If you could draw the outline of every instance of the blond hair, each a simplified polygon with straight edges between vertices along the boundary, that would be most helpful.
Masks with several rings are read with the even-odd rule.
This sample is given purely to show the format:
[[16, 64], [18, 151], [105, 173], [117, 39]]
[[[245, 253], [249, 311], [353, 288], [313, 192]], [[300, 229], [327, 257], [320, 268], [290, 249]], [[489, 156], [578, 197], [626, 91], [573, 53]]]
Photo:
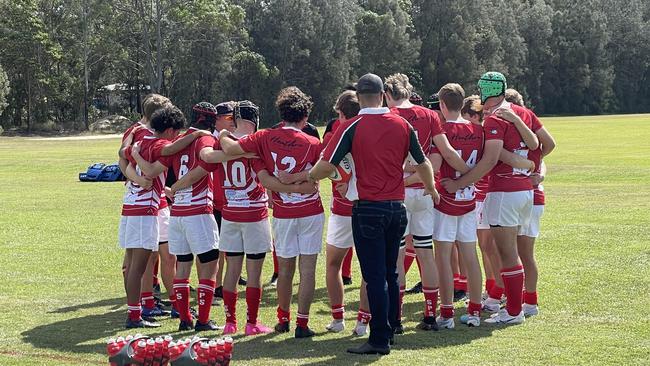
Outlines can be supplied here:
[[524, 105], [522, 96], [517, 90], [510, 88], [505, 90], [505, 97], [506, 101], [522, 106]]
[[396, 100], [408, 99], [413, 91], [413, 87], [410, 83], [407, 75], [399, 73], [397, 73], [389, 76], [385, 79], [384, 86], [386, 93], [390, 94], [391, 97]]
[[357, 115], [360, 109], [359, 102], [355, 91], [345, 91], [339, 95], [336, 102], [334, 106], [334, 111], [339, 111], [348, 119], [353, 117]]
[[453, 83], [448, 83], [439, 90], [438, 95], [440, 101], [445, 104], [446, 108], [452, 111], [460, 111], [463, 106], [463, 102], [465, 97], [465, 93], [463, 88], [459, 84]]

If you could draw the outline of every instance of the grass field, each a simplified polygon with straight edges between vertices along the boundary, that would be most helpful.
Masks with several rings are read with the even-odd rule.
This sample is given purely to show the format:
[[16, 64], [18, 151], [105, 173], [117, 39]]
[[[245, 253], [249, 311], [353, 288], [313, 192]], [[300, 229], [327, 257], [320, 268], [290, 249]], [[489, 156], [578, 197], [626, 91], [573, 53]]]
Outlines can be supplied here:
[[[650, 364], [650, 205], [650, 115], [543, 119], [557, 140], [558, 148], [547, 160], [549, 170], [546, 182], [547, 205], [537, 249], [541, 280], [539, 286], [541, 314], [522, 325], [504, 328], [486, 325], [471, 330], [459, 325], [454, 331], [424, 332], [414, 330], [422, 311], [422, 295], [405, 296], [405, 335], [399, 336], [389, 357], [355, 357], [344, 353], [347, 345], [360, 343], [348, 334], [326, 334], [324, 328], [330, 318], [324, 279], [324, 260], [320, 259], [316, 296], [309, 325], [319, 333], [312, 340], [296, 340], [290, 335], [272, 335], [235, 339], [235, 365], [241, 365], [466, 364], [639, 364]], [[78, 183], [76, 175], [94, 161], [114, 162], [118, 139], [78, 141], [36, 141], [25, 138], [0, 138], [0, 316], [0, 365], [106, 365], [105, 339], [127, 333], [123, 328], [126, 310], [120, 271], [122, 252], [117, 245], [117, 230], [123, 186], [119, 183]], [[359, 274], [355, 274], [355, 284], [346, 288], [348, 326], [352, 326], [358, 303]], [[272, 288], [264, 289], [261, 320], [272, 326], [275, 319], [275, 296]], [[172, 333], [178, 325], [176, 320], [163, 320], [163, 327], [153, 334]], [[239, 298], [239, 323], [245, 323], [245, 301]], [[219, 307], [213, 309], [213, 318], [222, 324], [224, 311]], [[263, 278], [267, 281], [271, 271], [269, 262]], [[410, 272], [409, 283], [414, 283], [417, 271]], [[329, 192], [323, 194], [329, 206]], [[173, 335], [186, 337], [190, 332]]]

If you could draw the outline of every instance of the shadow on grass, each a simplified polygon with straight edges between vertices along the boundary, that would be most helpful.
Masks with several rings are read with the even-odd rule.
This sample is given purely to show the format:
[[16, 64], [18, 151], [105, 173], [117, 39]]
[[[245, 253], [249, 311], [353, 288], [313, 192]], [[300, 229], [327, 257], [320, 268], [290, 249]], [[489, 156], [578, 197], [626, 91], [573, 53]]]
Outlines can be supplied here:
[[[350, 328], [339, 334], [331, 334], [315, 327], [316, 336], [310, 339], [297, 339], [293, 337], [294, 322], [292, 322], [292, 331], [285, 334], [274, 333], [253, 337], [236, 336], [235, 360], [252, 361], [264, 359], [292, 361], [310, 365], [352, 364], [363, 365], [375, 362], [380, 356], [357, 356], [346, 353], [346, 348], [362, 344], [368, 337], [352, 337]], [[50, 312], [63, 314], [85, 309], [110, 307], [109, 312], [76, 317], [38, 326], [22, 333], [23, 340], [36, 348], [82, 354], [105, 354], [104, 340], [119, 333], [126, 334], [124, 329], [125, 313], [123, 307], [124, 298], [115, 298], [85, 304], [66, 307]], [[405, 334], [396, 336], [396, 343], [392, 351], [408, 350], [407, 351], [427, 350], [450, 347], [471, 342], [476, 339], [490, 336], [497, 327], [486, 325], [476, 328], [468, 328], [458, 322], [456, 329], [436, 332], [427, 332], [416, 330], [415, 325], [421, 318], [423, 305], [421, 296], [410, 296], [404, 307]], [[357, 300], [347, 303], [349, 313], [356, 313], [358, 306], [358, 286], [346, 286], [346, 298]], [[265, 288], [261, 306], [267, 310], [275, 308], [276, 291], [272, 288]], [[134, 330], [130, 333], [141, 332], [150, 336], [155, 336], [169, 334], [169, 326], [159, 330]], [[317, 288], [315, 294], [315, 302], [321, 302], [328, 305], [326, 288]], [[195, 332], [172, 332], [175, 339], [195, 336]], [[329, 317], [329, 311], [323, 311], [322, 307], [312, 315]], [[223, 316], [220, 311], [212, 316], [220, 322]], [[456, 311], [456, 320], [465, 311], [461, 308]], [[206, 337], [218, 337], [221, 333], [206, 333]], [[293, 311], [295, 310], [296, 294], [294, 293]], [[348, 325], [354, 324], [354, 320], [350, 319]], [[241, 311], [245, 311], [245, 307], [240, 307]]]

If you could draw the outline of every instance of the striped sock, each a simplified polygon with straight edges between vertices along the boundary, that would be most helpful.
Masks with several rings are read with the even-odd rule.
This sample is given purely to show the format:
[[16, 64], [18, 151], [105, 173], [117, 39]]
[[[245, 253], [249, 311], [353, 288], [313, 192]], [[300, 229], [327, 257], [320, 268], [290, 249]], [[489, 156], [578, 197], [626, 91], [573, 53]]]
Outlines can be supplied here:
[[502, 269], [501, 274], [504, 284], [504, 289], [507, 299], [506, 308], [510, 316], [517, 316], [521, 312], [522, 306], [522, 296], [524, 280], [524, 273], [522, 264], [516, 266]]

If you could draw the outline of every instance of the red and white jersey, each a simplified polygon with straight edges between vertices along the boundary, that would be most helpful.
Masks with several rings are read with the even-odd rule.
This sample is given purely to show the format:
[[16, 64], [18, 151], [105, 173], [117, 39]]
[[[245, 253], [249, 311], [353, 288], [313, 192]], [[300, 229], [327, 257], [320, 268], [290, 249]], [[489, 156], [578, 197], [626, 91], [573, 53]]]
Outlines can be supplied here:
[[[443, 124], [443, 128], [451, 145], [458, 153], [470, 169], [473, 168], [482, 156], [483, 150], [483, 130], [482, 126], [476, 125], [466, 120], [460, 118], [456, 120], [448, 120]], [[473, 184], [467, 187], [462, 188], [453, 193], [448, 193], [438, 180], [436, 184], [438, 192], [440, 193], [440, 203], [435, 205], [436, 209], [445, 214], [455, 216], [460, 216], [470, 212], [475, 209], [475, 187]], [[455, 179], [461, 176], [460, 172], [456, 171], [453, 167], [443, 160], [440, 170], [440, 179], [446, 178]], [[438, 152], [438, 148], [434, 148], [432, 152]]]
[[153, 131], [146, 127], [142, 122], [138, 121], [129, 127], [124, 133], [122, 137], [122, 142], [124, 142], [131, 132], [135, 130], [133, 139], [132, 143], [136, 142], [141, 141], [144, 136], [153, 136]]
[[[124, 216], [157, 216], [159, 208], [162, 208], [161, 201], [164, 201], [164, 186], [167, 172], [165, 171], [153, 180], [151, 188], [145, 190], [134, 182], [129, 181], [126, 186], [126, 192], [124, 196], [122, 214]], [[145, 136], [140, 143], [140, 154], [146, 161], [151, 162], [159, 161], [168, 167], [169, 163], [168, 158], [161, 155], [163, 147], [170, 143], [168, 140], [160, 139], [154, 136]], [[126, 156], [130, 163], [136, 166], [137, 175], [144, 176], [131, 154], [132, 147], [128, 147], [126, 151]]]
[[[218, 184], [225, 197], [225, 203], [222, 208], [222, 217], [227, 220], [234, 222], [258, 222], [268, 217], [268, 197], [266, 193], [266, 189], [262, 186], [257, 177], [257, 172], [267, 169], [261, 159], [253, 159], [241, 158], [219, 164], [215, 164], [216, 171], [214, 173], [218, 180], [216, 183]], [[214, 145], [214, 150], [221, 150], [218, 139]]]
[[[259, 156], [264, 165], [264, 169], [277, 177], [280, 170], [291, 174], [309, 170], [319, 160], [322, 147], [319, 140], [293, 127], [286, 126], [279, 128], [261, 130], [240, 140], [239, 143], [244, 151], [254, 153]], [[273, 192], [272, 196], [273, 202], [273, 216], [277, 218], [298, 218], [311, 216], [323, 213], [323, 209], [320, 196], [318, 192], [312, 194], [286, 193]]]
[[[331, 213], [342, 216], [352, 216], [353, 203], [339, 193], [336, 189], [337, 182], [332, 182], [332, 190]], [[338, 119], [330, 132], [326, 133], [323, 139], [323, 146], [327, 146], [337, 129], [341, 124]]]
[[[191, 216], [205, 214], [212, 214], [213, 208], [212, 174], [207, 174], [189, 187], [175, 192], [171, 209], [170, 216]], [[207, 170], [206, 165], [200, 158], [200, 151], [206, 147], [211, 149], [215, 140], [213, 136], [202, 136], [168, 160], [169, 166], [178, 180], [195, 168], [200, 166]], [[197, 128], [189, 128], [187, 132], [182, 137], [197, 131]]]
[[[529, 150], [524, 142], [515, 126], [511, 123], [491, 114], [484, 119], [484, 126], [485, 140], [502, 140], [504, 149], [528, 159]], [[489, 185], [489, 192], [512, 192], [530, 190], [534, 189], [529, 178], [529, 172], [525, 170], [514, 168], [509, 165], [499, 161], [493, 169]], [[538, 130], [542, 127], [538, 119], [533, 118], [534, 114], [533, 112], [523, 107], [505, 101], [496, 109], [509, 108], [520, 117], [527, 126], [534, 132]]]
[[[414, 129], [425, 156], [429, 155], [434, 145], [433, 142], [433, 138], [438, 135], [444, 133], [441, 121], [437, 113], [427, 108], [418, 105], [414, 105], [409, 108], [391, 108], [391, 112], [399, 115], [409, 122]], [[407, 188], [424, 188], [424, 183], [416, 183], [406, 187]], [[413, 174], [404, 172], [404, 176], [405, 178]], [[408, 164], [414, 165], [414, 162], [408, 160]]]
[[487, 174], [474, 184], [475, 185], [476, 199], [477, 202], [482, 202], [485, 200], [488, 190], [490, 173], [487, 173]]

